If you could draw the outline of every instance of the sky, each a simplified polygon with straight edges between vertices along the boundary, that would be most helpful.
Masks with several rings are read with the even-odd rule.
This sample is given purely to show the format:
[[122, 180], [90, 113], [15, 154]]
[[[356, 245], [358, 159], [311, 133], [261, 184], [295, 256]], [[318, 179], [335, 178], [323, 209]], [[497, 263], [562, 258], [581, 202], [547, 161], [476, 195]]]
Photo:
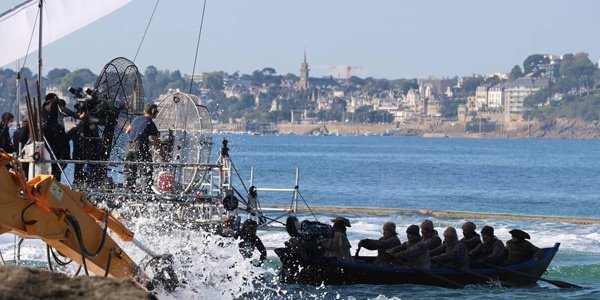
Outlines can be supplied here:
[[[510, 71], [515, 64], [521, 65], [527, 56], [538, 53], [559, 55], [566, 53], [587, 52], [595, 64], [600, 56], [600, 43], [596, 31], [600, 26], [600, 0], [509, 0], [497, 1], [463, 0], [459, 1], [431, 0], [406, 1], [402, 0], [312, 0], [292, 1], [270, 0], [207, 0], [206, 11], [195, 72], [224, 71], [246, 73], [272, 66], [279, 74], [298, 73], [305, 50], [312, 76], [331, 75], [345, 79], [347, 66], [351, 66], [351, 76], [395, 79], [400, 78], [448, 77]], [[87, 68], [98, 74], [106, 63], [116, 57], [122, 56], [133, 59], [157, 0], [133, 0], [129, 5], [44, 48], [44, 74], [55, 67], [72, 69]], [[192, 73], [203, 0], [159, 0], [158, 7], [135, 63], [142, 72], [151, 64], [159, 69], [178, 70], [185, 74]], [[0, 0], [0, 12], [7, 10], [23, 0]], [[35, 58], [28, 58], [27, 67], [37, 69]]]

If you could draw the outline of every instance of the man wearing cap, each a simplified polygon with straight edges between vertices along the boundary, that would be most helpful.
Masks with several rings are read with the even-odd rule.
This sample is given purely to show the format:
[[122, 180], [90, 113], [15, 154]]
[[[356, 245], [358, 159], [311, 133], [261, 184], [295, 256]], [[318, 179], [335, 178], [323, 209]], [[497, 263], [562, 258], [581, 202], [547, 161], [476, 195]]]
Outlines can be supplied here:
[[434, 225], [432, 221], [430, 220], [424, 220], [420, 225], [422, 236], [423, 241], [428, 245], [429, 250], [432, 250], [440, 246], [442, 242], [436, 230], [434, 230]]
[[485, 225], [481, 230], [481, 236], [483, 240], [483, 243], [479, 245], [469, 252], [471, 267], [484, 267], [489, 264], [494, 265], [498, 265], [503, 258], [504, 250], [505, 250], [503, 242], [494, 235], [494, 231], [493, 227]]
[[338, 217], [332, 220], [333, 226], [334, 234], [332, 238], [326, 239], [322, 242], [322, 247], [324, 251], [324, 257], [330, 258], [334, 258], [339, 261], [352, 262], [353, 260], [352, 256], [350, 252], [351, 245], [346, 235], [346, 227], [351, 227], [349, 220], [346, 218]]
[[480, 235], [475, 231], [476, 227], [476, 225], [472, 222], [465, 222], [462, 226], [463, 236], [464, 236], [461, 240], [467, 248], [468, 252], [469, 251], [473, 249], [482, 243], [481, 240]]
[[383, 236], [377, 240], [373, 239], [363, 239], [358, 242], [358, 247], [362, 247], [371, 250], [377, 250], [378, 254], [376, 260], [373, 262], [376, 264], [383, 264], [388, 263], [392, 261], [392, 257], [384, 251], [390, 249], [401, 244], [400, 240], [397, 235], [396, 230], [396, 225], [392, 222], [386, 222], [383, 226]]
[[512, 239], [507, 242], [506, 247], [507, 253], [507, 257], [504, 263], [505, 265], [509, 265], [519, 263], [533, 258], [535, 260], [539, 259], [543, 255], [543, 251], [525, 239], [530, 239], [529, 234], [521, 230], [517, 229], [514, 229], [508, 232], [512, 235]]
[[422, 241], [420, 234], [419, 226], [415, 225], [411, 225], [406, 229], [407, 238], [407, 242], [405, 242], [400, 245], [385, 251], [392, 256], [395, 264], [407, 266], [419, 269], [429, 269], [431, 266], [429, 249], [426, 243]]
[[[134, 118], [125, 130], [128, 135], [128, 142], [126, 155], [125, 157], [126, 161], [135, 162], [152, 162], [152, 154], [150, 146], [151, 143], [158, 150], [160, 154], [164, 159], [165, 155], [160, 145], [159, 132], [153, 120], [158, 116], [158, 106], [155, 104], [149, 104], [145, 106], [144, 115]], [[138, 168], [138, 165], [126, 165], [125, 171], [126, 179], [126, 187], [131, 190], [135, 186]], [[152, 174], [154, 168], [150, 165], [143, 166], [143, 191], [150, 194], [152, 191], [151, 187], [153, 183]]]
[[251, 219], [247, 219], [243, 224], [240, 232], [238, 236], [242, 241], [238, 244], [240, 253], [246, 258], [251, 258], [255, 249], [257, 249], [260, 253], [260, 266], [267, 257], [267, 252], [265, 247], [260, 238], [256, 235], [258, 223]]
[[431, 263], [436, 264], [442, 267], [448, 266], [450, 267], [463, 269], [464, 268], [469, 268], [468, 251], [463, 241], [459, 241], [455, 227], [448, 227], [444, 232], [444, 243], [435, 249], [431, 251]]

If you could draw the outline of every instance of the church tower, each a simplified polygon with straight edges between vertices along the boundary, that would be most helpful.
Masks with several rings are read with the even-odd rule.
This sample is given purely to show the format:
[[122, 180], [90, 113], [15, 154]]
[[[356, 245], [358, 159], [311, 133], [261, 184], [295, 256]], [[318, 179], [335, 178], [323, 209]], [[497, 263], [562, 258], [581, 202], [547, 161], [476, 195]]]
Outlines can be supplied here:
[[298, 83], [298, 88], [301, 90], [308, 90], [309, 86], [309, 81], [308, 83], [309, 75], [309, 70], [307, 61], [306, 56], [306, 51], [304, 51], [304, 60], [302, 64], [301, 63], [300, 75], [300, 79]]

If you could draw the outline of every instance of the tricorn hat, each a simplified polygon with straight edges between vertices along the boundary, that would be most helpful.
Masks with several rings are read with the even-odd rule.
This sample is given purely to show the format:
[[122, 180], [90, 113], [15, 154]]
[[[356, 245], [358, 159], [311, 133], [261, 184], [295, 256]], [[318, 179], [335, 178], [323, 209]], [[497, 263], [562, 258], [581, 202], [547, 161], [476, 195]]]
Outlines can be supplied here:
[[527, 233], [519, 229], [514, 229], [508, 232], [514, 237], [521, 239], [530, 239], [530, 235]]
[[334, 219], [330, 220], [335, 223], [335, 222], [341, 222], [344, 226], [348, 227], [351, 227], [350, 221], [346, 218], [342, 217], [340, 217], [339, 216]]

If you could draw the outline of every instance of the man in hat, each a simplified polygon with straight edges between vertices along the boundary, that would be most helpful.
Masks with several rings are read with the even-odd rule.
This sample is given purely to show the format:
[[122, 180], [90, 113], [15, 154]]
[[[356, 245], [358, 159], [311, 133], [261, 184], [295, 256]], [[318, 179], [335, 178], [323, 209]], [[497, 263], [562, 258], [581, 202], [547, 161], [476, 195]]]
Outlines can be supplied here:
[[432, 221], [430, 220], [424, 220], [420, 225], [422, 236], [423, 241], [428, 245], [429, 250], [432, 250], [440, 246], [442, 242], [436, 230], [434, 230], [434, 225]]
[[539, 259], [543, 255], [543, 251], [525, 239], [530, 239], [529, 234], [519, 229], [514, 229], [509, 232], [513, 238], [506, 243], [507, 256], [504, 262], [505, 265], [509, 265], [519, 263], [533, 258], [535, 260]]
[[471, 263], [471, 267], [484, 267], [487, 265], [498, 265], [502, 260], [505, 248], [503, 242], [497, 238], [494, 234], [494, 228], [486, 225], [481, 230], [481, 236], [483, 240], [483, 243], [479, 245], [469, 252], [469, 255]]
[[469, 267], [468, 252], [467, 248], [464, 242], [458, 240], [456, 229], [453, 227], [448, 227], [444, 232], [444, 243], [435, 249], [431, 251], [431, 263], [439, 265], [441, 267], [449, 266], [450, 267], [463, 269]]
[[392, 222], [386, 222], [383, 226], [382, 230], [383, 232], [383, 236], [377, 240], [373, 239], [363, 239], [358, 242], [358, 247], [362, 247], [371, 250], [377, 250], [378, 254], [376, 260], [373, 262], [376, 264], [383, 264], [388, 263], [392, 261], [392, 257], [384, 251], [390, 249], [401, 244], [400, 240], [397, 235], [396, 230], [396, 225]]
[[476, 226], [473, 222], [467, 221], [469, 222], [465, 222], [462, 226], [463, 236], [464, 236], [461, 240], [467, 248], [468, 252], [469, 251], [481, 244], [481, 239], [479, 234], [475, 231], [476, 227]]
[[345, 227], [351, 227], [350, 221], [347, 218], [338, 216], [330, 221], [334, 223], [337, 222], [342, 222]]
[[400, 245], [385, 251], [392, 256], [395, 264], [407, 266], [419, 269], [429, 269], [431, 265], [429, 249], [426, 243], [422, 241], [419, 230], [419, 226], [415, 225], [411, 225], [406, 229], [407, 238], [407, 242], [405, 242]]
[[247, 219], [243, 224], [240, 232], [238, 236], [242, 241], [238, 244], [240, 252], [244, 258], [251, 258], [255, 249], [260, 252], [260, 261], [259, 266], [263, 263], [267, 256], [267, 252], [265, 247], [260, 238], [256, 234], [258, 225], [257, 222], [251, 219]]
[[[128, 135], [128, 142], [125, 160], [132, 162], [152, 162], [151, 144], [158, 150], [161, 157], [165, 158], [165, 153], [160, 145], [159, 132], [153, 120], [157, 117], [159, 111], [157, 104], [148, 104], [145, 107], [143, 116], [139, 116], [133, 119], [125, 131]], [[125, 171], [126, 179], [126, 187], [132, 190], [135, 185], [138, 168], [137, 165], [126, 165]], [[142, 171], [144, 179], [143, 182], [143, 191], [150, 194], [152, 191], [151, 187], [153, 183], [152, 175], [153, 169], [152, 165], [146, 165]]]
[[352, 256], [350, 252], [351, 245], [346, 235], [346, 227], [351, 227], [349, 220], [346, 218], [338, 217], [332, 220], [334, 233], [333, 238], [325, 239], [321, 245], [324, 251], [324, 257], [330, 258], [334, 258], [339, 261], [352, 262], [353, 260]]

